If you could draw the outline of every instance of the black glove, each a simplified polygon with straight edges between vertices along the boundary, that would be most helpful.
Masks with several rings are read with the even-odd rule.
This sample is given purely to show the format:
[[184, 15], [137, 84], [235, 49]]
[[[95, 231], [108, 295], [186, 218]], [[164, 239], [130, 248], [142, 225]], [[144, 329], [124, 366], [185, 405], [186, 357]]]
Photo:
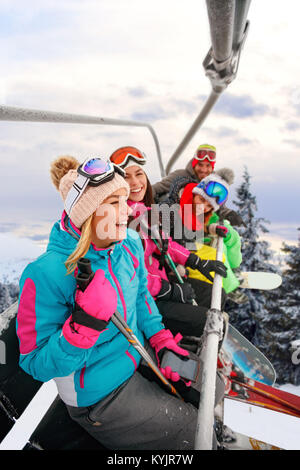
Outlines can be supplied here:
[[182, 284], [174, 283], [170, 283], [162, 278], [162, 286], [160, 292], [156, 295], [157, 300], [171, 301], [183, 303], [192, 303], [196, 296], [194, 290], [190, 284], [186, 282]]
[[227, 238], [225, 237], [227, 236], [229, 231], [227, 227], [223, 225], [217, 224], [211, 224], [208, 226], [208, 230], [209, 234], [213, 235], [217, 235], [223, 238]]
[[215, 272], [223, 277], [227, 277], [227, 269], [225, 265], [221, 261], [209, 260], [203, 260], [193, 253], [191, 253], [188, 258], [186, 262], [185, 266], [189, 267], [192, 269], [196, 269], [202, 274], [209, 280], [213, 283], [213, 279], [209, 272]]
[[219, 215], [220, 219], [227, 219], [233, 227], [234, 226], [242, 226], [246, 227], [246, 225], [244, 221], [240, 215], [235, 211], [226, 207], [227, 206], [221, 206], [217, 213]]

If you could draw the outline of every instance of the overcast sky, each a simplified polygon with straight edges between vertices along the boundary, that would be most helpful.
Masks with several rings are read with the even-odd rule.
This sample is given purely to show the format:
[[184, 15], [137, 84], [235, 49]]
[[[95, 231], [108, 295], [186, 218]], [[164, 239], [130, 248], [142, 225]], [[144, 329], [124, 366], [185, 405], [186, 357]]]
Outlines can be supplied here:
[[[0, 104], [10, 106], [146, 121], [153, 126], [158, 136], [165, 165], [200, 111], [211, 89], [210, 83], [201, 65], [210, 45], [208, 20], [205, 0], [172, 1], [76, 0], [26, 0], [0, 0], [0, 65]], [[237, 78], [225, 91], [202, 127], [179, 159], [174, 168], [184, 167], [200, 143], [209, 143], [217, 146], [217, 167], [230, 166], [236, 175], [228, 206], [235, 198], [235, 188], [240, 184], [244, 165], [248, 166], [260, 215], [270, 221], [268, 238], [277, 249], [283, 240], [296, 243], [299, 217], [300, 183], [300, 98], [299, 23], [300, 5], [298, 0], [278, 1], [252, 0], [249, 11], [250, 28], [241, 59]], [[147, 167], [152, 182], [159, 180], [159, 169], [152, 137], [146, 129], [86, 125], [14, 123], [0, 122], [0, 168], [1, 180], [0, 197], [1, 209], [0, 232], [29, 237], [37, 243], [44, 241], [53, 222], [61, 215], [62, 203], [49, 178], [49, 162], [59, 155], [70, 154], [81, 160], [90, 155], [108, 156], [119, 145], [136, 145], [146, 152], [150, 162]]]

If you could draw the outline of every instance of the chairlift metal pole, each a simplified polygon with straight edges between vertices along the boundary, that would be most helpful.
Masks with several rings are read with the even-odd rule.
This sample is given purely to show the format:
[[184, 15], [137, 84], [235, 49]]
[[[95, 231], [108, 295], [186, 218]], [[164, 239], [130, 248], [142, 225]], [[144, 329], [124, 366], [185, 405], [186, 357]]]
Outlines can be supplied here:
[[[213, 442], [214, 417], [216, 384], [217, 364], [219, 342], [222, 338], [223, 334], [223, 318], [221, 309], [222, 293], [222, 276], [215, 273], [212, 290], [211, 307], [207, 312], [207, 316], [204, 331], [202, 336], [203, 340], [203, 344], [201, 352], [201, 358], [203, 365], [201, 377], [200, 392], [200, 397], [195, 438], [195, 450], [212, 450]], [[216, 260], [222, 261], [223, 257], [223, 237], [217, 237], [217, 245]], [[175, 264], [171, 261], [170, 266], [176, 275], [180, 285], [184, 282], [177, 270]], [[161, 249], [159, 244], [160, 236], [158, 235], [154, 241], [159, 250]], [[173, 259], [166, 257], [168, 262]], [[195, 300], [192, 305], [198, 305]]]
[[201, 111], [171, 157], [166, 168], [167, 175], [174, 164], [195, 135], [205, 120], [225, 88], [236, 78], [241, 51], [248, 31], [249, 23], [246, 18], [251, 0], [206, 0], [212, 46], [209, 51], [203, 62], [203, 66], [206, 74], [211, 82], [212, 90]]
[[[221, 340], [223, 333], [223, 318], [221, 310], [222, 282], [222, 276], [215, 274], [212, 290], [211, 308], [207, 312], [207, 317], [203, 335], [203, 345], [201, 355], [203, 366], [201, 378], [200, 399], [198, 412], [197, 425], [195, 439], [195, 450], [212, 450], [213, 442], [214, 416], [216, 383], [217, 363], [219, 341]], [[217, 254], [216, 259], [222, 262], [223, 252], [223, 238], [218, 236], [217, 249]]]
[[237, 50], [243, 41], [243, 37], [247, 22], [247, 16], [251, 1], [252, 0], [236, 0], [235, 11], [234, 29], [233, 40], [232, 47], [233, 45], [233, 50]]
[[153, 137], [160, 169], [161, 177], [165, 176], [165, 170], [163, 165], [159, 143], [157, 136], [153, 128], [149, 123], [129, 120], [114, 119], [94, 116], [75, 114], [38, 110], [5, 106], [0, 106], [0, 121], [11, 121], [34, 122], [63, 123], [80, 124], [93, 124], [100, 125], [123, 126], [146, 127]]

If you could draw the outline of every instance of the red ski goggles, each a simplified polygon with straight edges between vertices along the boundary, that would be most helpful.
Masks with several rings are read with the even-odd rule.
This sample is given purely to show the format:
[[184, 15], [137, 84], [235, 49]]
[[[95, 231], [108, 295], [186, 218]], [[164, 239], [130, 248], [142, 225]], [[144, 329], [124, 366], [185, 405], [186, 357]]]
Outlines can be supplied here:
[[117, 165], [122, 168], [125, 167], [130, 159], [140, 165], [144, 165], [146, 162], [146, 156], [144, 153], [133, 147], [122, 147], [114, 152], [110, 157], [110, 161], [116, 165]]
[[216, 152], [212, 150], [199, 150], [195, 153], [194, 158], [197, 160], [202, 161], [206, 159], [207, 159], [211, 162], [216, 162]]
[[69, 215], [73, 207], [78, 201], [87, 186], [97, 186], [113, 179], [115, 172], [119, 173], [123, 177], [125, 177], [125, 172], [120, 168], [109, 161], [103, 160], [100, 158], [89, 158], [78, 167], [77, 171], [78, 175], [66, 198], [64, 206], [67, 214]]

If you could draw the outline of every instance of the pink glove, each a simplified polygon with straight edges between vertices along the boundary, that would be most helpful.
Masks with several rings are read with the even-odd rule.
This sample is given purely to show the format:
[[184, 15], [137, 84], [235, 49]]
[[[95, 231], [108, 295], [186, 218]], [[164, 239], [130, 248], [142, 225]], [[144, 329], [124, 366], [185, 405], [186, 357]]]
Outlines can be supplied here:
[[99, 320], [97, 327], [101, 328], [102, 325], [104, 329], [97, 329], [75, 322], [72, 314], [68, 319], [63, 326], [63, 335], [68, 342], [77, 347], [85, 349], [92, 347], [98, 339], [101, 332], [105, 331], [107, 324], [116, 310], [118, 297], [116, 292], [109, 280], [105, 278], [104, 270], [98, 269], [89, 285], [87, 287], [84, 292], [77, 289], [75, 299], [77, 305], [74, 309], [74, 316], [78, 310], [78, 306], [83, 310], [82, 314], [88, 319], [93, 320], [93, 318]]
[[93, 316], [98, 319], [103, 320], [108, 322], [115, 311], [117, 307], [117, 294], [115, 290], [112, 286], [109, 280], [105, 278], [105, 274], [102, 269], [98, 269], [89, 285], [87, 287], [83, 293], [79, 288], [76, 292], [75, 301], [86, 313]]
[[160, 367], [160, 361], [163, 355], [165, 349], [170, 350], [177, 354], [184, 356], [189, 356], [189, 352], [183, 348], [179, 347], [177, 343], [182, 339], [182, 335], [179, 332], [174, 338], [170, 330], [163, 329], [157, 333], [152, 336], [149, 340], [150, 344], [155, 351], [158, 364], [161, 371], [167, 379], [176, 382], [181, 379], [180, 375], [176, 372], [172, 371], [171, 366], [168, 366], [164, 369]]

